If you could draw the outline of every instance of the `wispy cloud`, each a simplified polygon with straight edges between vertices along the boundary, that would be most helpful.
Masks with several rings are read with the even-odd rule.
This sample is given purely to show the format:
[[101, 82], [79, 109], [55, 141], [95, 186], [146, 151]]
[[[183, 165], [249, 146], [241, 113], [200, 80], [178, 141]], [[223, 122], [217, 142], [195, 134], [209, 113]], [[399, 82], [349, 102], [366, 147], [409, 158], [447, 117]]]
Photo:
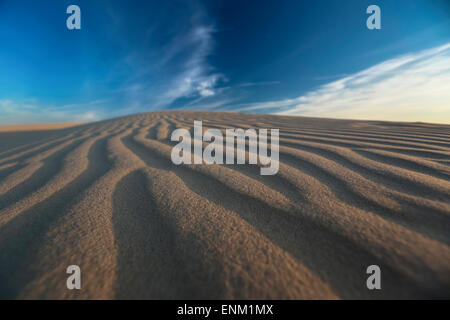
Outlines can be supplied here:
[[[66, 103], [71, 97], [65, 98], [63, 103], [50, 106], [41, 101], [35, 100], [25, 102], [7, 97], [0, 97], [0, 122], [6, 123], [12, 121], [16, 123], [74, 121], [91, 121], [134, 113], [168, 108], [179, 99], [183, 99], [184, 104], [194, 101], [216, 98], [221, 82], [228, 80], [207, 61], [214, 50], [214, 35], [217, 31], [212, 20], [206, 13], [201, 3], [196, 1], [179, 3], [185, 13], [175, 24], [163, 15], [151, 22], [141, 34], [142, 41], [138, 45], [130, 40], [121, 13], [122, 7], [112, 4], [107, 4], [107, 12], [113, 23], [114, 36], [111, 40], [119, 49], [120, 54], [115, 60], [107, 75], [99, 79], [90, 79], [87, 74], [83, 90], [87, 94], [81, 97], [84, 103], [77, 101]], [[160, 5], [167, 9], [173, 8], [173, 4]], [[48, 101], [52, 101], [52, 97], [46, 97]]]
[[441, 46], [419, 52], [403, 55], [383, 62], [357, 73], [349, 75], [327, 84], [296, 98], [241, 105], [238, 110], [249, 112], [269, 112], [290, 115], [300, 115], [341, 118], [382, 120], [438, 122], [450, 123], [450, 43]]
[[[175, 5], [184, 15], [176, 15], [179, 19], [168, 19], [174, 4], [167, 2], [164, 10], [141, 29], [128, 29], [129, 22], [121, 13], [122, 7], [108, 2], [107, 11], [112, 23], [112, 32], [108, 33], [108, 44], [115, 48], [113, 57], [106, 65], [110, 66], [96, 76], [91, 76], [87, 71], [80, 89], [53, 96], [47, 93], [36, 96], [40, 99], [22, 101], [5, 95], [0, 98], [0, 123], [62, 122], [71, 121], [92, 121], [134, 113], [172, 108], [256, 112], [343, 118], [440, 122], [450, 122], [450, 43], [438, 47], [393, 58], [353, 74], [337, 74], [318, 77], [311, 76], [310, 81], [319, 80], [328, 83], [306, 93], [297, 92], [288, 99], [259, 102], [253, 97], [266, 97], [277, 90], [269, 86], [280, 86], [279, 94], [288, 87], [278, 81], [263, 81], [245, 82], [246, 77], [239, 78], [239, 73], [226, 70], [217, 70], [212, 64], [211, 56], [221, 56], [214, 43], [219, 29], [200, 1], [183, 1]], [[51, 106], [43, 101], [51, 101]], [[227, 76], [235, 77], [229, 81]]]
[[[216, 71], [208, 61], [209, 56], [214, 52], [214, 35], [216, 31], [214, 24], [207, 16], [202, 6], [194, 1], [184, 3], [188, 12], [181, 23], [183, 26], [170, 33], [170, 37], [165, 38], [163, 43], [156, 46], [150, 46], [144, 55], [141, 48], [134, 52], [129, 52], [124, 61], [130, 66], [133, 71], [123, 82], [122, 87], [118, 89], [124, 93], [123, 103], [128, 109], [132, 105], [135, 112], [155, 110], [167, 108], [179, 99], [183, 99], [187, 101], [198, 100], [215, 96], [218, 92], [218, 87], [222, 81], [227, 81], [225, 75]], [[148, 39], [151, 43], [151, 34], [157, 32], [153, 26]], [[167, 22], [155, 22], [161, 27]]]
[[249, 87], [260, 86], [264, 86], [277, 85], [281, 83], [280, 81], [263, 81], [259, 82], [250, 82], [242, 83], [235, 86], [242, 87]]
[[58, 106], [43, 106], [33, 100], [18, 103], [18, 102], [12, 100], [2, 99], [0, 102], [0, 124], [17, 124], [40, 123], [80, 122], [87, 122], [99, 120], [106, 115], [98, 112], [95, 107], [95, 106], [101, 102], [97, 101], [82, 105], [69, 105], [57, 107]]

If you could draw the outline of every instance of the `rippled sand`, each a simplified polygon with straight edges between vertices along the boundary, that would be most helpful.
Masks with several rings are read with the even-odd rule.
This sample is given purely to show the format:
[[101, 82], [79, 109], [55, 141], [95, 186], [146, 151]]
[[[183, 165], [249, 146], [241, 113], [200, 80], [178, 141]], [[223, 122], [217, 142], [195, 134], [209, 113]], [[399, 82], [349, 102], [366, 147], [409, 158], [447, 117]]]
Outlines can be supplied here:
[[[61, 129], [42, 127], [0, 133], [0, 298], [108, 299], [119, 298], [181, 299], [238, 298], [276, 299], [395, 298], [450, 298], [450, 125], [340, 120], [250, 114], [176, 111], [147, 113]], [[261, 176], [257, 165], [173, 165], [170, 158], [173, 143], [169, 134], [176, 128], [192, 129], [194, 120], [203, 120], [203, 128], [280, 128], [280, 169], [276, 176]], [[70, 291], [66, 287], [66, 267], [73, 264], [80, 265], [82, 274], [82, 289]], [[366, 268], [373, 263], [381, 267], [381, 290], [368, 290]]]

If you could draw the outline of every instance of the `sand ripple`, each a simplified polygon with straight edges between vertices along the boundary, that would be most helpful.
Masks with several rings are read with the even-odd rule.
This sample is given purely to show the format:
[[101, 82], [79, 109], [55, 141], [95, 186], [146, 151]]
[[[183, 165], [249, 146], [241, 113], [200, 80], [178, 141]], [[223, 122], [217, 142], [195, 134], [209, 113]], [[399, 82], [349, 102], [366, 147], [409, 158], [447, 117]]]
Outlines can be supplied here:
[[[108, 299], [117, 298], [181, 299], [210, 298], [305, 299], [450, 298], [450, 126], [429, 124], [339, 120], [247, 114], [175, 111], [147, 113], [56, 130], [25, 132], [0, 131], [0, 298]], [[280, 128], [280, 169], [276, 176], [261, 176], [256, 165], [173, 165], [169, 157], [173, 144], [168, 137], [175, 128], [192, 128], [194, 120], [202, 120], [204, 128]], [[66, 267], [72, 264], [80, 265], [82, 272], [82, 291], [66, 290]], [[366, 287], [366, 267], [373, 264], [380, 265], [382, 273], [382, 290], [369, 291]]]

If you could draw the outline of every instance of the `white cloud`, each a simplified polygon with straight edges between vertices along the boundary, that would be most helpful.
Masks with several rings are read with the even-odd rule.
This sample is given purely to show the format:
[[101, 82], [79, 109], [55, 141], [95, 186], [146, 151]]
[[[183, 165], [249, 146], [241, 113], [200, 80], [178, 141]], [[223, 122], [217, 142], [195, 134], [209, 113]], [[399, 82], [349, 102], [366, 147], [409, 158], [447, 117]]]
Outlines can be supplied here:
[[[167, 106], [178, 98], [199, 96], [202, 97], [207, 97], [215, 95], [215, 87], [218, 81], [225, 77], [221, 74], [217, 73], [212, 73], [212, 68], [207, 62], [207, 57], [211, 54], [213, 47], [213, 39], [212, 34], [216, 31], [212, 27], [201, 25], [197, 25], [192, 28], [187, 35], [185, 34], [176, 38], [169, 48], [168, 52], [185, 52], [186, 59], [179, 71], [173, 78], [169, 85], [169, 89], [159, 96], [156, 103], [157, 106]], [[169, 63], [171, 59], [166, 59], [164, 63]], [[175, 54], [169, 54], [170, 58]]]
[[97, 112], [91, 111], [86, 111], [86, 107], [98, 104], [97, 101], [83, 105], [70, 105], [58, 107], [47, 107], [36, 104], [36, 102], [29, 102], [19, 103], [12, 100], [4, 99], [0, 101], [0, 124], [18, 124], [41, 123], [79, 122], [86, 122], [95, 121], [101, 119], [101, 115]]
[[397, 57], [380, 63], [362, 71], [324, 85], [297, 98], [284, 100], [250, 104], [242, 107], [239, 111], [262, 111], [273, 108], [280, 110], [279, 114], [292, 115], [299, 115], [340, 118], [402, 121], [416, 121], [446, 123], [450, 123], [450, 43], [430, 49]]
[[[215, 70], [208, 62], [208, 58], [214, 49], [214, 22], [209, 19], [203, 7], [193, 2], [186, 2], [186, 16], [180, 20], [180, 27], [172, 29], [166, 20], [156, 21], [147, 33], [146, 40], [151, 44], [157, 39], [164, 39], [164, 43], [156, 45], [144, 45], [131, 51], [124, 50], [123, 59], [119, 59], [105, 79], [92, 83], [86, 80], [85, 86], [86, 98], [95, 96], [95, 89], [99, 87], [97, 99], [93, 102], [83, 103], [76, 101], [65, 100], [64, 105], [56, 105], [50, 106], [41, 101], [36, 100], [25, 104], [19, 100], [2, 100], [0, 106], [0, 123], [23, 123], [77, 121], [91, 121], [128, 114], [159, 109], [165, 109], [178, 99], [189, 98], [184, 101], [198, 101], [202, 99], [214, 99], [219, 91], [218, 82], [226, 80], [225, 76]], [[152, 38], [152, 34], [162, 29], [166, 35], [166, 29], [172, 30], [165, 36]], [[124, 49], [128, 48], [128, 41], [118, 42]], [[108, 14], [112, 15], [118, 11], [110, 7]], [[121, 23], [113, 18], [116, 25]], [[51, 101], [51, 97], [45, 97], [47, 101]]]

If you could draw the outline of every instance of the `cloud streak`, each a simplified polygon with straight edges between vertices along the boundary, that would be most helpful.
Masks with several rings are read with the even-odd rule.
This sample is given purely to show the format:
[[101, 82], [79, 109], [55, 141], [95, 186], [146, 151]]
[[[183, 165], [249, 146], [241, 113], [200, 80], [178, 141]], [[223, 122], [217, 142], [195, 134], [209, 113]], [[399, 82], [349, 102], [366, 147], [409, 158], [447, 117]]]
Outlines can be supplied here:
[[[209, 97], [215, 94], [215, 86], [224, 76], [219, 73], [215, 73], [211, 72], [212, 68], [207, 62], [208, 55], [211, 54], [213, 47], [213, 39], [212, 34], [215, 32], [213, 27], [202, 25], [195, 25], [188, 34], [178, 38], [172, 45], [173, 50], [185, 52], [187, 57], [180, 67], [178, 73], [169, 84], [169, 88], [161, 94], [156, 103], [157, 106], [166, 106], [178, 99], [184, 97]], [[170, 63], [170, 60], [165, 62]]]
[[296, 98], [241, 105], [238, 111], [253, 112], [268, 112], [287, 115], [298, 115], [338, 118], [381, 120], [404, 121], [414, 121], [450, 123], [450, 43], [441, 46], [419, 52], [403, 55], [383, 62], [364, 70], [329, 83]]
[[[124, 60], [132, 71], [125, 79], [120, 89], [124, 94], [124, 104], [133, 105], [140, 111], [147, 111], [168, 108], [179, 99], [186, 99], [190, 100], [211, 97], [217, 94], [216, 88], [221, 81], [227, 79], [224, 75], [216, 71], [208, 62], [208, 58], [214, 51], [214, 35], [216, 31], [213, 21], [208, 17], [200, 3], [194, 1], [183, 3], [186, 14], [179, 22], [176, 29], [166, 32], [170, 27], [165, 20], [155, 22], [148, 34], [148, 47], [144, 50], [140, 48], [128, 53]], [[163, 34], [169, 34], [169, 36], [160, 36]], [[157, 45], [153, 43], [158, 38]]]
[[[169, 13], [174, 7], [173, 2], [158, 6], [163, 14], [139, 33], [142, 41], [138, 44], [129, 39], [129, 29], [121, 19], [122, 5], [107, 4], [107, 13], [113, 22], [114, 37], [110, 40], [120, 52], [106, 75], [98, 79], [90, 79], [87, 74], [82, 96], [72, 103], [70, 96], [60, 102], [55, 102], [50, 106], [40, 98], [25, 101], [6, 96], [0, 98], [0, 123], [64, 122], [69, 121], [92, 121], [134, 113], [171, 108], [180, 99], [180, 106], [186, 105], [190, 101], [215, 98], [219, 91], [218, 86], [227, 78], [209, 64], [208, 59], [214, 50], [214, 34], [216, 30], [213, 22], [200, 2], [190, 1], [177, 4], [177, 10], [183, 10], [183, 15], [175, 24], [164, 15], [165, 10]], [[52, 97], [46, 97], [45, 101], [52, 101]]]

